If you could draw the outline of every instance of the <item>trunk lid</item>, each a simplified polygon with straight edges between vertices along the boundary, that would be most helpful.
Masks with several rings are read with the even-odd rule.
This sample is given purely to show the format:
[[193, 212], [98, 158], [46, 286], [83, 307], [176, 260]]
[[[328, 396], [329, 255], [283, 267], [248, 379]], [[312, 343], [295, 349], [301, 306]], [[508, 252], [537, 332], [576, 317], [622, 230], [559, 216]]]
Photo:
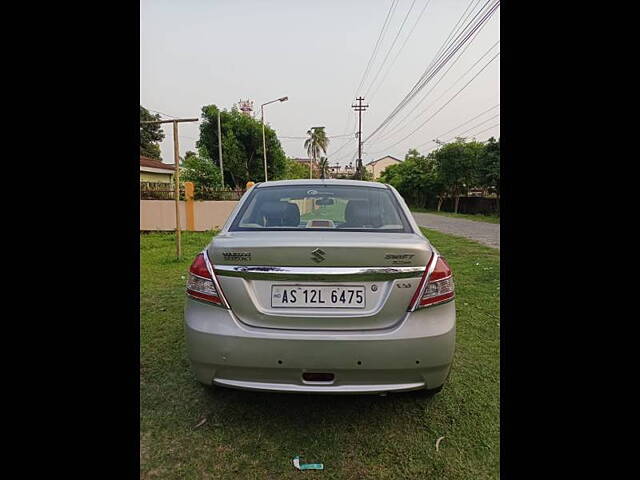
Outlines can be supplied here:
[[[425, 238], [413, 233], [344, 232], [306, 231], [267, 231], [265, 232], [229, 232], [215, 236], [208, 249], [209, 257], [214, 265], [290, 266], [349, 267], [424, 266], [430, 257], [431, 251]], [[323, 252], [313, 253], [317, 248]]]
[[[235, 315], [243, 322], [253, 327], [302, 330], [363, 330], [389, 328], [407, 316], [407, 308], [432, 253], [432, 248], [424, 237], [411, 233], [327, 232], [268, 231], [264, 232], [229, 232], [216, 236], [208, 248], [208, 254], [221, 287]], [[343, 305], [326, 305], [331, 308], [321, 308], [316, 305], [288, 307], [275, 306], [274, 295], [280, 295], [284, 289], [310, 290], [331, 287], [322, 291], [326, 299], [334, 287], [339, 291], [359, 290], [364, 296], [363, 308], [348, 308]]]

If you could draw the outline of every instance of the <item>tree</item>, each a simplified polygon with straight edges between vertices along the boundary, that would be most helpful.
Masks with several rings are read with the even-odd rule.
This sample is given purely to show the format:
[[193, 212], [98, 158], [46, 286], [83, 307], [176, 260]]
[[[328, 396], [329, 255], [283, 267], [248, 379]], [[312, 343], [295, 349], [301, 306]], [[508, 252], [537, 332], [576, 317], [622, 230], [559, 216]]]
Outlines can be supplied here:
[[221, 185], [221, 178], [220, 169], [215, 165], [211, 159], [199, 155], [192, 151], [188, 151], [185, 156], [181, 169], [181, 179], [185, 181], [190, 181], [194, 183], [194, 192], [196, 200], [204, 197], [207, 190], [218, 189]]
[[153, 115], [140, 104], [140, 155], [161, 160], [161, 152], [158, 143], [162, 141], [165, 137], [164, 133], [160, 124], [144, 124], [143, 121], [152, 121], [161, 119], [159, 114]]
[[[399, 171], [402, 164], [393, 164], [388, 167], [383, 171], [382, 171], [378, 180], [382, 183], [391, 184], [393, 185], [395, 179], [399, 177], [400, 173]], [[394, 185], [396, 189], [397, 187]]]
[[449, 194], [454, 200], [454, 212], [458, 213], [459, 199], [462, 194], [468, 192], [469, 188], [478, 183], [478, 167], [479, 159], [484, 147], [482, 143], [475, 141], [468, 142], [463, 138], [456, 138], [455, 141], [443, 145], [432, 154], [437, 163], [438, 176], [446, 188]]
[[[362, 176], [361, 180], [364, 181], [373, 181], [374, 179], [373, 174], [372, 172], [368, 170], [363, 166], [362, 171]], [[354, 179], [359, 179], [358, 176], [357, 171], [355, 175], [354, 174]]]
[[307, 131], [309, 137], [304, 141], [304, 146], [310, 158], [312, 158], [312, 162], [315, 163], [316, 158], [320, 157], [320, 152], [326, 154], [326, 151], [329, 144], [329, 140], [326, 135], [324, 127], [319, 127], [317, 128], [313, 128]]
[[329, 165], [326, 157], [321, 157], [318, 166], [320, 177], [321, 179], [325, 179], [327, 174]]
[[292, 179], [305, 179], [309, 177], [308, 168], [300, 163], [290, 158], [285, 158], [285, 167], [283, 173], [279, 176], [275, 178], [279, 180]]
[[491, 137], [485, 145], [480, 155], [478, 164], [479, 182], [479, 186], [489, 189], [495, 190], [499, 205], [500, 193], [500, 140], [496, 141], [494, 137]]
[[[234, 107], [231, 111], [220, 110], [224, 175], [225, 181], [235, 188], [243, 188], [249, 180], [256, 182], [264, 181], [263, 147], [261, 122], [248, 115], [243, 114]], [[197, 143], [200, 155], [210, 160], [219, 168], [220, 163], [218, 149], [218, 108], [215, 104], [202, 107], [202, 114], [203, 120], [200, 126], [200, 138]], [[269, 178], [278, 178], [282, 176], [286, 166], [286, 157], [274, 130], [265, 124], [265, 138], [267, 157], [267, 168]]]
[[416, 149], [410, 149], [402, 163], [389, 166], [381, 173], [380, 182], [392, 184], [407, 200], [410, 204], [421, 207], [424, 207], [434, 202], [438, 197], [440, 205], [444, 187], [438, 174], [437, 163], [433, 155], [422, 156]]

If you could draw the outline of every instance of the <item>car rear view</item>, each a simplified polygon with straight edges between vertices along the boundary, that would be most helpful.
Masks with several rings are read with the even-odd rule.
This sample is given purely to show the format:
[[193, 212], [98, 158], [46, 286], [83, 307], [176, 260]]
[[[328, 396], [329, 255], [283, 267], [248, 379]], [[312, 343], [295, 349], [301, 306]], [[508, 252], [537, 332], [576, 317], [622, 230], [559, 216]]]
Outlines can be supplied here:
[[418, 229], [402, 198], [388, 185], [370, 182], [330, 180], [299, 180], [257, 184], [241, 200], [221, 231], [195, 259], [188, 275], [185, 321], [188, 354], [198, 380], [205, 384], [256, 390], [331, 393], [373, 393], [418, 389], [439, 390], [449, 374], [455, 343], [455, 322], [454, 287], [450, 267]]

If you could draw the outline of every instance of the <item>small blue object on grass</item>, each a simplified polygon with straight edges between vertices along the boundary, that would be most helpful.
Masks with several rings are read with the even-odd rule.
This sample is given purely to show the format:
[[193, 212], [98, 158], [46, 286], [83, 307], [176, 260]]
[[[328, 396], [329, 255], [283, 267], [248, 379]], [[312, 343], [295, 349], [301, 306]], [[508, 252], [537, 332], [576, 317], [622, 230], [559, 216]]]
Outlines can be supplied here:
[[302, 470], [323, 470], [324, 468], [323, 464], [300, 464], [300, 458], [301, 457], [297, 456], [293, 458], [293, 464], [297, 469]]

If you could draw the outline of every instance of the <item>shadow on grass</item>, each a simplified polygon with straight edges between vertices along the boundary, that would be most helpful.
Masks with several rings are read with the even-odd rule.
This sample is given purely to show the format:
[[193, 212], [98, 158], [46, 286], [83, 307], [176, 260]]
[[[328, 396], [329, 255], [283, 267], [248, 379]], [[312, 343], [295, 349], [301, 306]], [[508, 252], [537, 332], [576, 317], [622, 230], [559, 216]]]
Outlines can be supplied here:
[[213, 424], [251, 430], [257, 425], [261, 425], [264, 432], [274, 432], [274, 437], [282, 440], [281, 431], [302, 432], [310, 433], [335, 430], [344, 431], [345, 427], [365, 431], [366, 427], [381, 426], [387, 423], [387, 416], [392, 412], [400, 413], [407, 409], [428, 408], [436, 396], [421, 391], [391, 392], [386, 395], [374, 394], [347, 395], [257, 392], [217, 387], [202, 386], [211, 409], [210, 416]]

